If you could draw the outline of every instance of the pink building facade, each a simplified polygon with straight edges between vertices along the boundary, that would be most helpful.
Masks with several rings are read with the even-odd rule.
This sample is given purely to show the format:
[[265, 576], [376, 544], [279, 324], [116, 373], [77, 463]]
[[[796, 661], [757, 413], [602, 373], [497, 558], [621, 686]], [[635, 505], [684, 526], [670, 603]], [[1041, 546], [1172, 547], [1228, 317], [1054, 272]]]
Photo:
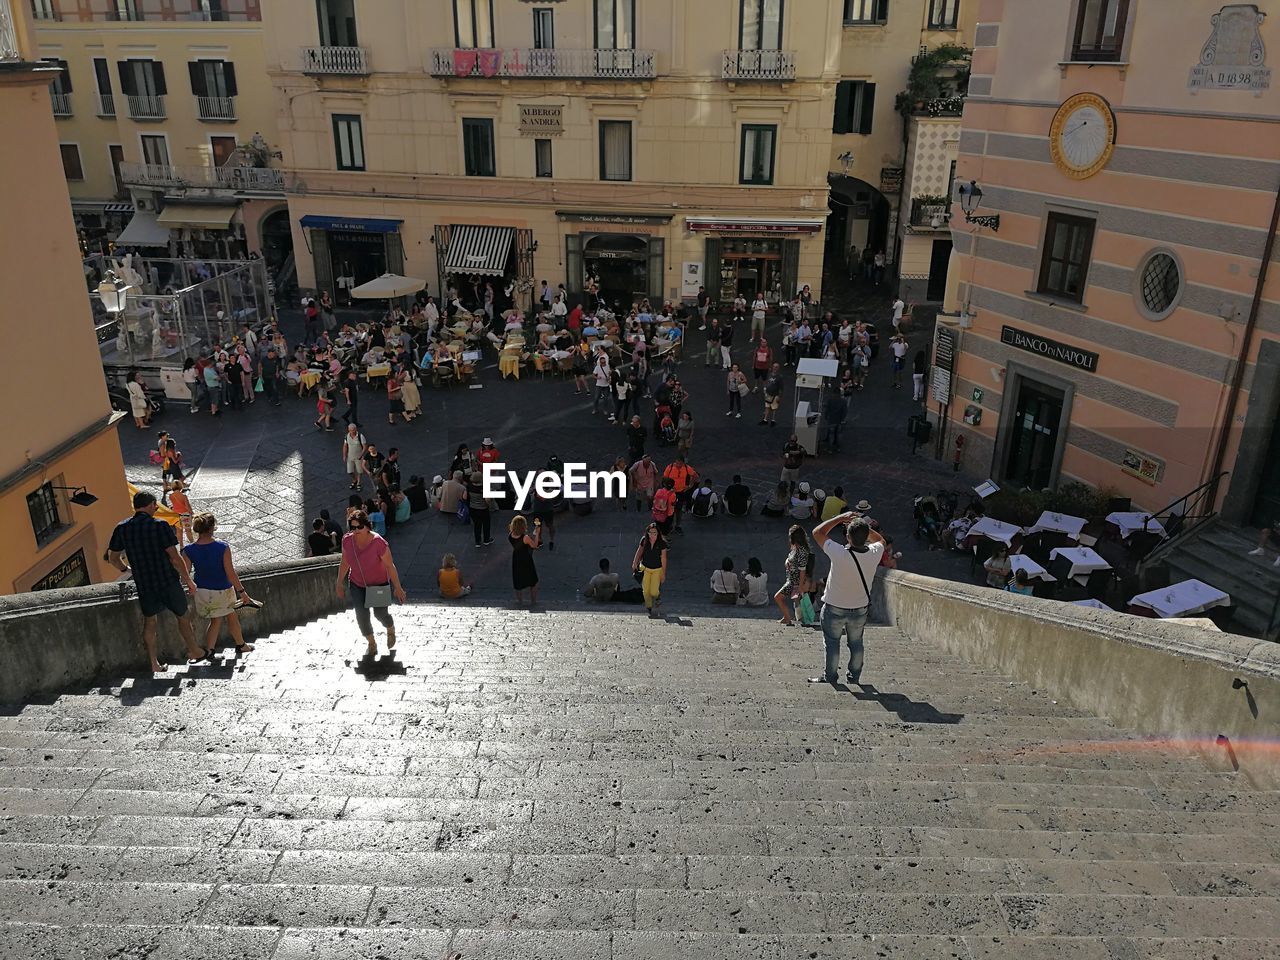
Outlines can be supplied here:
[[982, 0], [956, 175], [958, 192], [975, 180], [982, 194], [966, 216], [959, 195], [952, 200], [954, 247], [946, 318], [957, 342], [952, 373], [935, 384], [929, 408], [944, 411], [949, 456], [959, 436], [963, 466], [1004, 486], [1043, 488], [1074, 479], [1130, 497], [1137, 508], [1157, 510], [1224, 470], [1230, 472], [1218, 499], [1224, 518], [1247, 525], [1280, 520], [1280, 245], [1273, 243], [1280, 192], [1280, 82], [1273, 82], [1270, 61], [1280, 57], [1280, 8], [1193, 0]]

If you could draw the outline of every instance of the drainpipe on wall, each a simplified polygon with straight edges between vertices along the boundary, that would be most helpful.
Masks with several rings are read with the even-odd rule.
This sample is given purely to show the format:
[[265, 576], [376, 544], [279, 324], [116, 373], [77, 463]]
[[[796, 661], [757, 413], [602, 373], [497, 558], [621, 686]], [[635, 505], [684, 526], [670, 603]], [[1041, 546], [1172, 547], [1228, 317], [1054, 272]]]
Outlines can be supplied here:
[[[1224, 417], [1219, 433], [1212, 467], [1208, 474], [1210, 478], [1218, 476], [1222, 469], [1229, 437], [1234, 419], [1248, 356], [1253, 342], [1269, 267], [1273, 254], [1277, 229], [1280, 219], [1280, 187], [1278, 185], [1267, 237], [1265, 241], [1256, 285], [1238, 357], [1234, 369]], [[1215, 490], [1213, 508], [1217, 508], [1222, 490]]]

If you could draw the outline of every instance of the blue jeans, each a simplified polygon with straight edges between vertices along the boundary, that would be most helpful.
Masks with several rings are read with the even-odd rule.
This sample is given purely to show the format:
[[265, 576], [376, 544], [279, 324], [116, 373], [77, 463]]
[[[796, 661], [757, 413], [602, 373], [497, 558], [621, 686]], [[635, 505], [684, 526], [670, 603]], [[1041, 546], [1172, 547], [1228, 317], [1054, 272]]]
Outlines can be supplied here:
[[836, 607], [830, 604], [824, 604], [821, 613], [821, 626], [825, 643], [825, 678], [832, 683], [838, 678], [838, 662], [842, 638], [847, 640], [849, 655], [847, 681], [855, 683], [859, 680], [864, 658], [863, 635], [870, 607], [851, 609]]

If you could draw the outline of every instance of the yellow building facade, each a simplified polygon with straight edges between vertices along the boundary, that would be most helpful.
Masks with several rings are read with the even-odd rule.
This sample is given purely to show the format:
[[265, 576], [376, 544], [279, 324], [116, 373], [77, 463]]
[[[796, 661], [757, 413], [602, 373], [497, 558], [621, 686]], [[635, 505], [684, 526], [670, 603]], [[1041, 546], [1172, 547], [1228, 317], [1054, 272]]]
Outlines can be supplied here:
[[85, 293], [76, 234], [58, 155], [59, 133], [50, 109], [49, 85], [58, 68], [41, 61], [31, 11], [25, 0], [0, 1], [0, 114], [9, 130], [22, 132], [0, 148], [0, 183], [5, 184], [5, 221], [22, 228], [0, 231], [0, 283], [5, 291], [5, 343], [12, 361], [0, 387], [0, 401], [13, 418], [0, 443], [0, 535], [6, 547], [0, 553], [0, 592], [74, 586], [114, 579], [115, 571], [102, 560], [114, 523], [131, 513], [122, 460]]
[[[265, 247], [287, 245], [289, 237], [283, 216], [277, 219], [274, 239], [269, 214], [283, 210], [283, 180], [270, 154], [278, 149], [275, 128], [277, 109], [265, 72], [260, 0], [34, 0], [31, 4], [40, 56], [62, 67], [50, 91], [67, 183], [86, 252], [108, 252], [112, 243], [146, 253], [168, 255], [233, 256]], [[272, 250], [277, 267], [288, 251]]]

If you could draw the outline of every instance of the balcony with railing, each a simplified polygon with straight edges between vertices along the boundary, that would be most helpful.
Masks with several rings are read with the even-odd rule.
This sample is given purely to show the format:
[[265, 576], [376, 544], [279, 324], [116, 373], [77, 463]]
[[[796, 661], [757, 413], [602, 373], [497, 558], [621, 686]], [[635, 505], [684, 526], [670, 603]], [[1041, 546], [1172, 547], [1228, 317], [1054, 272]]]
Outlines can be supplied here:
[[722, 79], [733, 81], [788, 81], [795, 79], [796, 63], [795, 51], [779, 50], [724, 50], [722, 57]]
[[910, 226], [917, 228], [948, 229], [949, 225], [949, 204], [945, 197], [919, 196], [912, 199], [910, 215]]
[[236, 120], [235, 103], [235, 98], [228, 96], [195, 96], [198, 119], [203, 121], [220, 122], [227, 122]]
[[128, 114], [131, 119], [148, 121], [166, 119], [165, 95], [128, 95]]
[[112, 118], [116, 117], [116, 108], [115, 99], [113, 95], [109, 93], [100, 93], [95, 95], [97, 116], [105, 118]]
[[72, 116], [71, 98], [69, 93], [63, 93], [51, 90], [50, 94], [52, 105], [53, 115], [56, 117], [68, 117]]
[[434, 48], [429, 51], [427, 69], [429, 74], [440, 77], [600, 79], [646, 79], [656, 77], [656, 58], [653, 50], [580, 48], [576, 49], [484, 49]]
[[0, 0], [0, 62], [17, 62], [23, 59], [21, 54], [16, 21], [10, 5], [14, 0]]
[[355, 46], [313, 46], [301, 48], [302, 72], [309, 74], [366, 75], [371, 72], [367, 48]]
[[127, 162], [120, 164], [120, 178], [126, 184], [136, 186], [175, 188], [211, 188], [245, 192], [284, 193], [284, 175], [282, 171], [269, 168], [234, 166], [213, 166], [153, 164]]

